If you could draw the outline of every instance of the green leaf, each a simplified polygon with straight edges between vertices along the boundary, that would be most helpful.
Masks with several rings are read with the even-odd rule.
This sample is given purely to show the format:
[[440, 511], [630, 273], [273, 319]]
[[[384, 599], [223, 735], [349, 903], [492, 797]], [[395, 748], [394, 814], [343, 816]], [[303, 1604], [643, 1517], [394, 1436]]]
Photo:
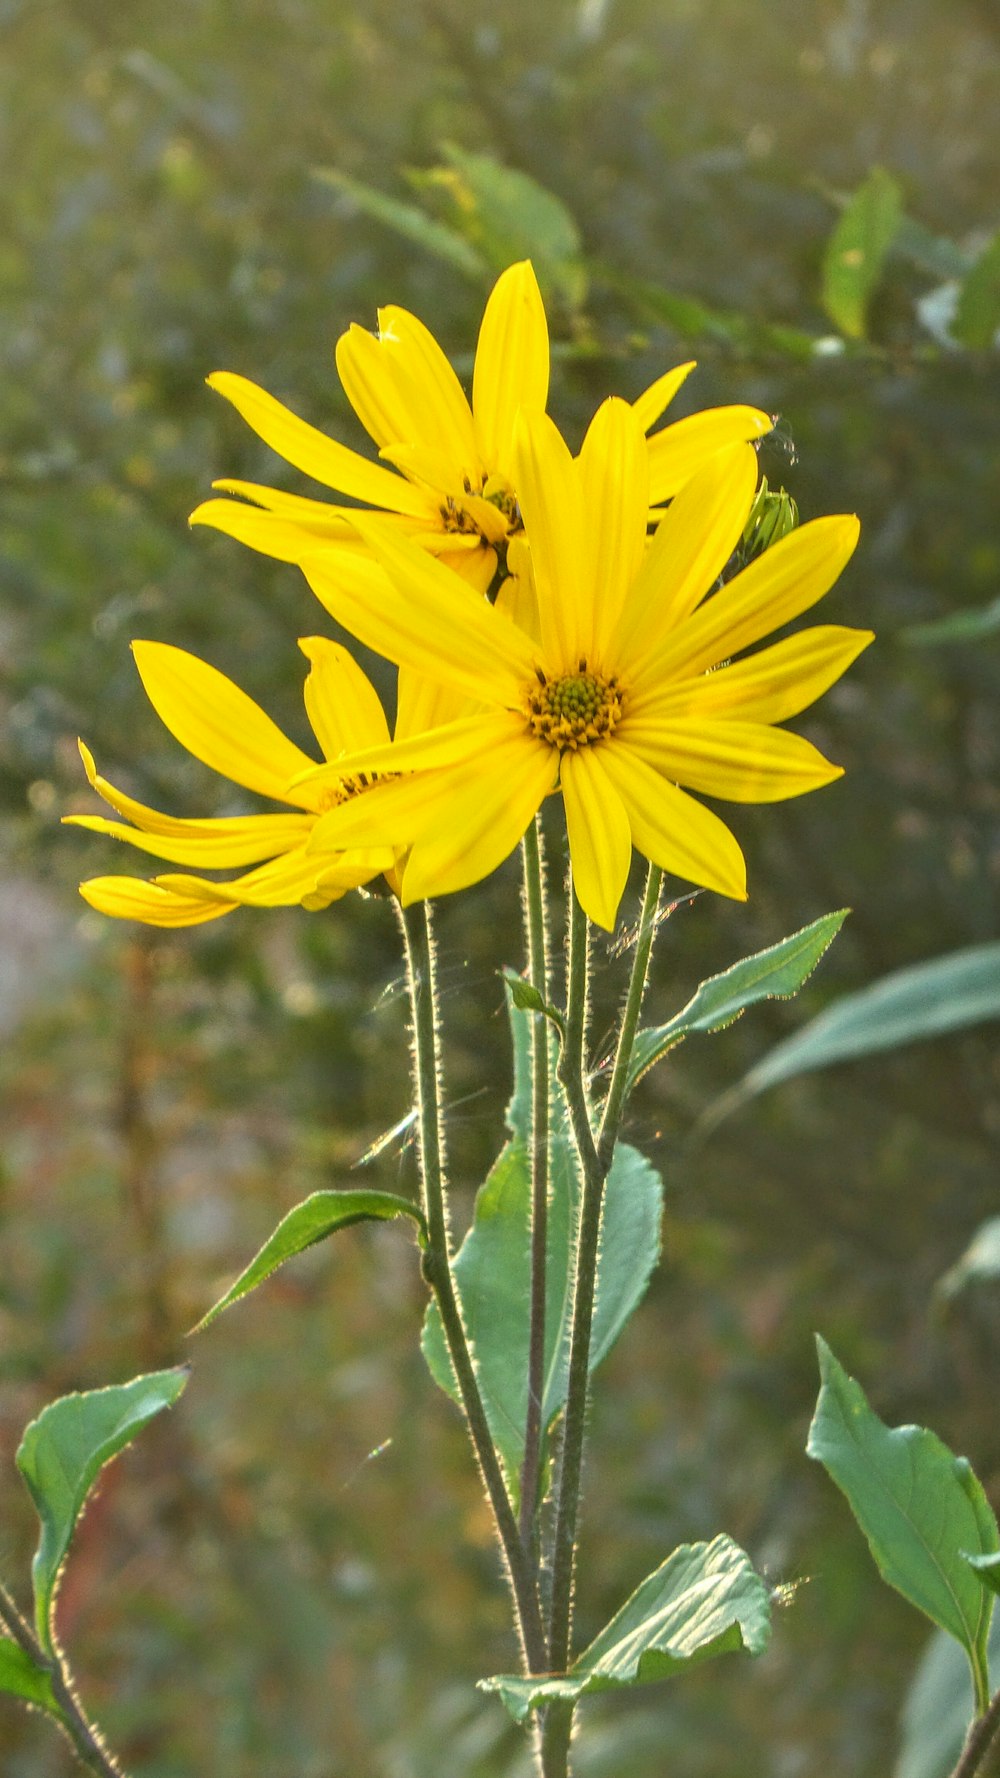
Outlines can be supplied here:
[[87, 1495], [102, 1468], [123, 1450], [154, 1417], [177, 1401], [186, 1384], [189, 1372], [182, 1367], [138, 1377], [130, 1383], [64, 1397], [46, 1407], [27, 1427], [15, 1458], [41, 1522], [42, 1532], [32, 1567], [38, 1637], [47, 1651], [53, 1652], [51, 1619], [58, 1578]]
[[[965, 1656], [950, 1636], [939, 1630], [929, 1640], [915, 1671], [902, 1711], [900, 1753], [892, 1778], [948, 1778], [958, 1761], [975, 1708], [974, 1696]], [[994, 1675], [1000, 1674], [1000, 1613], [995, 1613], [989, 1639], [989, 1658]]]
[[580, 309], [587, 295], [587, 275], [583, 265], [581, 237], [575, 219], [560, 199], [525, 172], [506, 166], [487, 154], [469, 152], [452, 143], [442, 145], [449, 166], [439, 181], [451, 190], [457, 213], [456, 220], [497, 274], [519, 259], [530, 258], [543, 291], [559, 298], [570, 310]]
[[54, 1696], [50, 1675], [36, 1665], [28, 1653], [10, 1638], [0, 1636], [0, 1691], [8, 1693], [61, 1718], [62, 1714]]
[[280, 1265], [339, 1230], [364, 1221], [388, 1221], [405, 1214], [417, 1224], [421, 1245], [425, 1243], [426, 1229], [421, 1209], [410, 1200], [396, 1195], [370, 1190], [322, 1191], [315, 1193], [288, 1212], [264, 1245], [228, 1290], [211, 1308], [192, 1331], [197, 1332], [207, 1327], [227, 1308], [245, 1296], [269, 1277]]
[[695, 340], [712, 340], [740, 353], [753, 355], [768, 350], [799, 360], [813, 359], [818, 342], [813, 335], [787, 325], [763, 322], [735, 311], [709, 306], [697, 298], [673, 292], [651, 282], [622, 275], [616, 268], [602, 264], [592, 268], [604, 284], [621, 296], [645, 324], [663, 324], [683, 338]]
[[993, 345], [1000, 330], [1000, 232], [988, 244], [968, 273], [962, 286], [952, 332], [955, 338], [968, 347], [984, 349]]
[[1000, 597], [984, 606], [956, 611], [943, 618], [924, 623], [906, 626], [900, 633], [901, 639], [908, 644], [918, 646], [935, 646], [940, 643], [957, 643], [977, 641], [1000, 630]]
[[312, 168], [312, 176], [347, 198], [363, 213], [382, 223], [404, 238], [478, 282], [482, 282], [488, 274], [488, 267], [476, 249], [456, 230], [434, 219], [418, 206], [391, 197], [334, 169]]
[[769, 1592], [744, 1551], [724, 1535], [710, 1542], [681, 1546], [641, 1585], [564, 1676], [551, 1678], [500, 1676], [480, 1682], [480, 1689], [497, 1692], [517, 1722], [538, 1706], [555, 1701], [573, 1701], [589, 1693], [639, 1685], [663, 1679], [679, 1669], [726, 1652], [743, 1649], [756, 1656], [766, 1647], [770, 1628]]
[[[511, 1136], [477, 1196], [473, 1223], [455, 1260], [455, 1274], [488, 1418], [510, 1485], [516, 1494], [523, 1455], [527, 1401], [530, 1271], [530, 1028], [533, 1015], [516, 1008], [507, 978], [508, 1003], [515, 1057], [514, 1089], [507, 1116]], [[619, 1144], [606, 1185], [591, 1351], [591, 1370], [606, 1356], [645, 1292], [658, 1255], [663, 1183], [651, 1165], [634, 1148]], [[572, 1306], [572, 1252], [580, 1189], [573, 1145], [559, 1101], [550, 1108], [553, 1137], [547, 1261], [544, 1427], [549, 1428], [565, 1405]], [[435, 1381], [457, 1401], [458, 1394], [436, 1305], [430, 1305], [421, 1347]]]
[[715, 1032], [733, 1022], [749, 1005], [766, 998], [791, 998], [808, 978], [839, 931], [850, 910], [843, 909], [823, 917], [771, 947], [741, 961], [701, 984], [688, 1004], [665, 1025], [640, 1031], [636, 1038], [629, 1074], [629, 1090], [664, 1055], [693, 1032]]
[[886, 257], [903, 221], [901, 194], [896, 181], [883, 169], [876, 167], [853, 195], [833, 229], [824, 253], [821, 276], [821, 297], [824, 309], [840, 332], [852, 340], [865, 339], [868, 304], [879, 283]]
[[755, 1095], [803, 1073], [1000, 1017], [1000, 941], [968, 948], [895, 971], [856, 993], [841, 997], [799, 1031], [774, 1047], [719, 1104], [716, 1119]]
[[986, 1554], [978, 1554], [963, 1552], [965, 1559], [982, 1583], [995, 1594], [1000, 1594], [1000, 1552], [993, 1552]]
[[987, 1642], [993, 1605], [982, 1582], [971, 1570], [966, 1554], [993, 1555], [1000, 1549], [1000, 1532], [984, 1492], [967, 1461], [954, 1455], [933, 1432], [910, 1424], [890, 1430], [871, 1409], [859, 1384], [847, 1375], [823, 1340], [817, 1339], [822, 1385], [807, 1444], [808, 1454], [823, 1464], [847, 1498], [883, 1578], [967, 1651], [979, 1699], [988, 1694]]

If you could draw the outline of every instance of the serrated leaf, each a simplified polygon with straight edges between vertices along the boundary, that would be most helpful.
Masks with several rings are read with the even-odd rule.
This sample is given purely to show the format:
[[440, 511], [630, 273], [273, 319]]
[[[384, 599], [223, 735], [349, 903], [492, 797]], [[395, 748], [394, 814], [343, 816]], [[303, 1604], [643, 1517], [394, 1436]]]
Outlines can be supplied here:
[[52, 1653], [52, 1610], [59, 1574], [87, 1496], [102, 1468], [122, 1451], [154, 1417], [177, 1401], [187, 1382], [188, 1372], [182, 1367], [138, 1377], [129, 1383], [64, 1397], [49, 1405], [27, 1426], [15, 1459], [41, 1521], [42, 1533], [32, 1566], [37, 1632], [44, 1648]]
[[843, 996], [791, 1037], [775, 1046], [726, 1097], [720, 1109], [728, 1110], [767, 1089], [803, 1073], [1000, 1017], [1000, 943], [995, 942], [951, 953], [895, 971], [856, 993]]
[[561, 199], [523, 171], [507, 166], [486, 154], [469, 152], [452, 143], [442, 147], [452, 176], [451, 183], [460, 225], [468, 229], [475, 246], [497, 274], [515, 261], [530, 257], [544, 293], [555, 295], [573, 311], [582, 306], [587, 292], [587, 274], [582, 262], [582, 245], [577, 223]]
[[0, 1636], [0, 1691], [15, 1696], [32, 1705], [46, 1710], [58, 1718], [62, 1715], [53, 1693], [50, 1675], [36, 1665], [28, 1653], [10, 1638]]
[[416, 205], [394, 198], [335, 169], [319, 167], [312, 169], [313, 177], [345, 196], [363, 213], [382, 223], [404, 238], [478, 282], [482, 282], [489, 273], [486, 263], [470, 242], [454, 229], [434, 219]]
[[993, 346], [1000, 331], [1000, 232], [988, 244], [964, 279], [952, 328], [953, 336], [967, 347], [983, 349]]
[[780, 942], [733, 965], [729, 969], [703, 982], [687, 1005], [665, 1025], [640, 1031], [637, 1035], [628, 1077], [630, 1090], [652, 1065], [692, 1033], [718, 1031], [734, 1021], [748, 1006], [766, 998], [791, 998], [808, 978], [839, 931], [850, 910], [842, 909], [823, 917]]
[[807, 1443], [807, 1453], [822, 1464], [846, 1496], [884, 1580], [967, 1650], [979, 1698], [988, 1676], [986, 1651], [993, 1601], [969, 1566], [968, 1555], [994, 1555], [1000, 1548], [1000, 1532], [985, 1493], [966, 1460], [955, 1456], [932, 1431], [912, 1425], [889, 1429], [872, 1410], [859, 1384], [847, 1375], [823, 1340], [817, 1337], [822, 1385]]
[[232, 1285], [204, 1316], [193, 1331], [198, 1332], [210, 1325], [224, 1310], [245, 1296], [272, 1275], [282, 1264], [336, 1232], [364, 1221], [388, 1221], [405, 1215], [416, 1223], [423, 1244], [425, 1229], [423, 1214], [415, 1203], [396, 1194], [360, 1190], [356, 1191], [322, 1191], [315, 1193], [288, 1212], [264, 1245]]
[[970, 642], [977, 641], [1000, 630], [1000, 597], [984, 606], [956, 611], [943, 618], [924, 623], [906, 626], [900, 633], [901, 639], [908, 644], [916, 646], [935, 646], [939, 644]]
[[829, 237], [823, 259], [821, 275], [821, 299], [826, 312], [838, 330], [852, 340], [865, 339], [868, 305], [880, 280], [886, 257], [896, 238], [903, 218], [901, 194], [897, 183], [884, 169], [875, 167], [847, 204]]
[[[455, 1259], [455, 1275], [489, 1422], [512, 1490], [517, 1493], [523, 1452], [527, 1403], [530, 1279], [530, 1027], [533, 1016], [514, 1006], [508, 981], [508, 1005], [515, 1055], [514, 1089], [506, 1118], [511, 1136], [477, 1197], [473, 1223]], [[606, 1184], [591, 1352], [591, 1370], [606, 1356], [645, 1292], [658, 1255], [663, 1183], [651, 1165], [635, 1149], [620, 1143]], [[549, 1209], [543, 1426], [549, 1428], [565, 1404], [572, 1308], [572, 1251], [580, 1191], [574, 1148], [560, 1104], [554, 1099], [550, 1112], [553, 1134], [553, 1167]], [[430, 1305], [421, 1347], [433, 1377], [456, 1400], [458, 1396], [437, 1308]]]
[[1000, 1552], [992, 1552], [988, 1554], [978, 1554], [963, 1552], [966, 1561], [983, 1584], [995, 1594], [1000, 1594]]
[[564, 1676], [550, 1678], [499, 1676], [480, 1682], [480, 1689], [498, 1693], [515, 1720], [523, 1721], [530, 1711], [550, 1702], [571, 1702], [589, 1693], [640, 1685], [663, 1679], [681, 1668], [723, 1653], [742, 1649], [757, 1655], [766, 1647], [770, 1628], [769, 1593], [744, 1551], [725, 1535], [710, 1542], [681, 1546], [641, 1585]]

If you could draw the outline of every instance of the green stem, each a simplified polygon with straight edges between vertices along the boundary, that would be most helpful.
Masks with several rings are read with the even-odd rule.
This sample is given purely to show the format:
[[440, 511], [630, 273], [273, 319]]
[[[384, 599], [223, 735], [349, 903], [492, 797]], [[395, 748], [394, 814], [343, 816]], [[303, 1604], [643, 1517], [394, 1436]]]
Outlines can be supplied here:
[[[531, 1026], [532, 1083], [531, 1164], [531, 1256], [530, 1323], [526, 1420], [521, 1482], [520, 1534], [526, 1551], [532, 1548], [540, 1480], [545, 1354], [548, 1220], [550, 1181], [549, 1128], [550, 1079], [550, 1040], [547, 1017], [536, 1013]], [[524, 903], [529, 979], [547, 1005], [549, 997], [549, 955], [545, 889], [545, 872], [540, 820], [537, 816], [523, 837]]]
[[610, 1085], [603, 1112], [598, 1143], [599, 1152], [610, 1161], [628, 1094], [629, 1074], [635, 1037], [648, 978], [649, 967], [657, 925], [663, 870], [650, 862], [648, 870], [629, 986], [621, 1023]]
[[1000, 1690], [985, 1706], [977, 1704], [978, 1715], [971, 1728], [961, 1755], [949, 1778], [1000, 1778]]
[[477, 1460], [492, 1509], [512, 1594], [523, 1654], [529, 1672], [545, 1671], [545, 1638], [534, 1575], [525, 1551], [494, 1442], [491, 1435], [453, 1277], [447, 1217], [444, 1140], [440, 1088], [441, 1070], [431, 903], [423, 903], [423, 920], [416, 910], [398, 909], [404, 943], [412, 1018], [413, 1065], [424, 1211], [429, 1235], [423, 1261], [424, 1275], [435, 1297]]
[[68, 1738], [82, 1764], [102, 1778], [125, 1778], [124, 1770], [106, 1746], [100, 1733], [88, 1720], [81, 1707], [67, 1663], [61, 1653], [50, 1654], [43, 1647], [5, 1588], [0, 1584], [0, 1623], [34, 1664], [48, 1675], [54, 1697], [60, 1711], [59, 1724]]

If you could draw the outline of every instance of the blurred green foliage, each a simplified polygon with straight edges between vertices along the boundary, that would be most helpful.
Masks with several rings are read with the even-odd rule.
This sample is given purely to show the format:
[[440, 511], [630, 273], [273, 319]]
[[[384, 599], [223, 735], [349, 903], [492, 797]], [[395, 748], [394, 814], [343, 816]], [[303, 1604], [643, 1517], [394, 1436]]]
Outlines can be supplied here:
[[[59, 831], [60, 812], [92, 806], [75, 754], [77, 733], [134, 793], [184, 814], [224, 812], [223, 789], [166, 738], [143, 700], [126, 645], [143, 634], [202, 651], [301, 735], [299, 634], [330, 627], [297, 573], [183, 523], [217, 474], [298, 484], [202, 385], [213, 368], [240, 370], [355, 446], [362, 442], [332, 367], [336, 335], [389, 300], [415, 308], [465, 369], [497, 254], [522, 248], [506, 202], [512, 174], [554, 243], [547, 279], [559, 355], [552, 407], [574, 436], [609, 389], [631, 397], [673, 362], [700, 357], [676, 409], [748, 400], [782, 416], [761, 465], [808, 516], [853, 508], [863, 517], [863, 549], [830, 602], [830, 619], [874, 626], [881, 640], [803, 726], [848, 772], [820, 797], [735, 814], [751, 867], [747, 908], [703, 896], [673, 914], [660, 949], [650, 1010], [668, 1019], [706, 976], [842, 904], [856, 910], [824, 969], [795, 1004], [765, 1006], [649, 1077], [630, 1133], [668, 1177], [666, 1261], [598, 1390], [588, 1488], [581, 1644], [673, 1545], [727, 1530], [793, 1597], [763, 1661], [713, 1670], [635, 1705], [588, 1705], [582, 1778], [707, 1777], [739, 1760], [744, 1774], [884, 1778], [920, 1633], [905, 1606], [880, 1588], [854, 1525], [801, 1453], [814, 1394], [811, 1331], [821, 1328], [891, 1422], [920, 1419], [973, 1458], [995, 1505], [1000, 1487], [995, 1286], [934, 1303], [933, 1286], [995, 1208], [1000, 1073], [989, 1027], [798, 1080], [749, 1107], [694, 1151], [686, 1140], [700, 1108], [834, 993], [1000, 933], [1000, 750], [996, 629], [967, 623], [998, 596], [995, 304], [1000, 27], [991, 0], [770, 0], [553, 0], [476, 14], [450, 0], [177, 0], [0, 2], [2, 533], [1, 984], [0, 1567], [24, 1575], [34, 1531], [11, 1461], [24, 1423], [52, 1396], [193, 1356], [185, 1404], [113, 1467], [86, 1518], [58, 1611], [88, 1698], [142, 1778], [495, 1778], [524, 1771], [515, 1734], [472, 1679], [511, 1664], [504, 1600], [458, 1421], [426, 1376], [415, 1344], [422, 1297], [412, 1244], [391, 1230], [355, 1230], [294, 1264], [192, 1345], [182, 1338], [293, 1203], [332, 1184], [410, 1189], [410, 1156], [391, 1143], [358, 1175], [351, 1165], [408, 1105], [396, 935], [385, 904], [355, 897], [324, 915], [246, 913], [194, 934], [140, 934], [81, 913], [75, 880], [119, 865], [109, 843]], [[459, 1222], [499, 1143], [507, 1090], [499, 965], [519, 962], [514, 869], [441, 910]], [[850, 329], [830, 306], [829, 241], [878, 168], [897, 225]], [[6, 1778], [67, 1778], [70, 1758], [48, 1730], [0, 1700]], [[423, 219], [402, 236], [365, 194], [378, 193]]]

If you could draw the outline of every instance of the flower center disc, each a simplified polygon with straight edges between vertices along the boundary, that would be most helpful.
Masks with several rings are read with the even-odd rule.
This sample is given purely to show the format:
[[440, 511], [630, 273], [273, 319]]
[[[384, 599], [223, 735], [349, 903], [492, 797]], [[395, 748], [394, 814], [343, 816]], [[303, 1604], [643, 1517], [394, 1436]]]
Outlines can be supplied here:
[[395, 773], [380, 773], [374, 772], [347, 776], [334, 783], [324, 787], [319, 796], [319, 813], [325, 813], [341, 805], [370, 788], [376, 783], [399, 776]]
[[586, 670], [582, 663], [580, 671], [548, 682], [539, 670], [539, 685], [530, 692], [528, 700], [528, 719], [533, 733], [561, 751], [577, 749], [608, 737], [613, 731], [621, 715], [621, 697], [615, 679], [607, 680]]

